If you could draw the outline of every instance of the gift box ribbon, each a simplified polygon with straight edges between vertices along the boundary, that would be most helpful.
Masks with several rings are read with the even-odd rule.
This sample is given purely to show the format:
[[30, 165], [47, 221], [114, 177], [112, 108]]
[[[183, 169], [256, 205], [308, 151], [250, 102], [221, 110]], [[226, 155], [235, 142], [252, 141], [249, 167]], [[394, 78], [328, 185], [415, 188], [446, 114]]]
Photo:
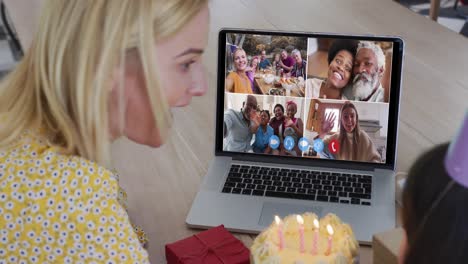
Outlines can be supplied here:
[[[247, 249], [243, 246], [241, 249], [234, 252], [219, 252], [218, 250], [223, 247], [228, 245], [233, 244], [239, 243], [239, 241], [233, 236], [225, 240], [221, 243], [217, 243], [216, 245], [209, 245], [202, 239], [196, 234], [193, 236], [198, 239], [204, 246], [203, 250], [197, 253], [183, 256], [178, 259], [178, 263], [183, 263], [183, 261], [193, 259], [201, 259], [203, 264], [204, 259], [210, 254], [212, 254], [218, 258], [223, 264], [230, 264], [224, 261], [222, 256], [226, 257], [235, 256], [241, 253]], [[222, 253], [222, 255], [219, 254]]]

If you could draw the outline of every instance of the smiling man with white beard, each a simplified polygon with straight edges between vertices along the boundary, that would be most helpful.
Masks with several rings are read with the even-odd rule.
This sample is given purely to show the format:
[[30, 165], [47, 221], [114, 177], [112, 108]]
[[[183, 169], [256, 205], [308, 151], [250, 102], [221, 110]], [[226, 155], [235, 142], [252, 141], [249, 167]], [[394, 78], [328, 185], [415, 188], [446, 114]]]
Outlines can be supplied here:
[[359, 101], [376, 102], [384, 102], [384, 90], [380, 81], [382, 78], [385, 68], [385, 56], [380, 46], [372, 42], [366, 41], [361, 41], [358, 45], [355, 61], [353, 68], [353, 75], [354, 73], [353, 83], [348, 92], [351, 90], [352, 95], [349, 97]]

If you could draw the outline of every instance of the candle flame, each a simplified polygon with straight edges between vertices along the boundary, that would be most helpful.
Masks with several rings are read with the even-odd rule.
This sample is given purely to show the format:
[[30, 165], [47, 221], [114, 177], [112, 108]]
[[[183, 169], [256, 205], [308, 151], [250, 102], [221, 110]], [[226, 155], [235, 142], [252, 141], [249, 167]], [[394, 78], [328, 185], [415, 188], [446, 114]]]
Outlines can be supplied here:
[[314, 218], [313, 223], [316, 229], [317, 228], [318, 230], [319, 226], [319, 222], [316, 218], [315, 220]]
[[297, 222], [302, 225], [304, 222], [304, 221], [301, 215], [297, 215], [296, 219], [297, 217]]
[[327, 225], [327, 230], [330, 236], [334, 234], [334, 231], [331, 225]]
[[279, 225], [281, 221], [280, 217], [277, 215], [275, 215], [275, 221], [277, 225]]

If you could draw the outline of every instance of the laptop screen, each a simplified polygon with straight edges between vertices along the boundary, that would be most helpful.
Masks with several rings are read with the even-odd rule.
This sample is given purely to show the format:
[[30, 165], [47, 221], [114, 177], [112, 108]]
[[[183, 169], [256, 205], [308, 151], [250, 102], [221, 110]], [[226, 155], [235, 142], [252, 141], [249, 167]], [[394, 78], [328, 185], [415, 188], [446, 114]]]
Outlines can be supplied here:
[[[320, 159], [385, 164], [394, 163], [396, 125], [391, 112], [396, 113], [395, 105], [391, 108], [392, 103], [398, 103], [399, 92], [393, 91], [394, 87], [399, 90], [401, 67], [394, 67], [395, 60], [402, 47], [395, 47], [403, 44], [394, 39], [363, 37], [345, 37], [341, 36], [288, 34], [257, 32], [226, 32], [225, 36], [224, 83], [224, 102], [222, 132], [222, 152], [288, 157], [300, 159]], [[392, 69], [399, 69], [398, 78], [392, 78]], [[389, 142], [389, 132], [392, 140]]]

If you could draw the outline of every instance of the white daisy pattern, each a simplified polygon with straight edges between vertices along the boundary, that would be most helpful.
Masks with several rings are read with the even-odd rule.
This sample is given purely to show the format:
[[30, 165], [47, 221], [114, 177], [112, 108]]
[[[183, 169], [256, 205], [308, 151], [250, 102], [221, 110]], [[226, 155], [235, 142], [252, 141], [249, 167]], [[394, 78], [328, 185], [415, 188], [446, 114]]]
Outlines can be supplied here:
[[126, 194], [118, 185], [118, 177], [111, 171], [80, 157], [60, 154], [58, 148], [50, 146], [41, 138], [42, 132], [38, 130], [26, 131], [10, 146], [0, 150], [0, 263], [149, 263], [148, 255], [142, 244], [146, 242], [146, 236], [141, 229], [134, 227], [129, 221], [124, 202], [120, 203], [119, 198], [126, 198]]

